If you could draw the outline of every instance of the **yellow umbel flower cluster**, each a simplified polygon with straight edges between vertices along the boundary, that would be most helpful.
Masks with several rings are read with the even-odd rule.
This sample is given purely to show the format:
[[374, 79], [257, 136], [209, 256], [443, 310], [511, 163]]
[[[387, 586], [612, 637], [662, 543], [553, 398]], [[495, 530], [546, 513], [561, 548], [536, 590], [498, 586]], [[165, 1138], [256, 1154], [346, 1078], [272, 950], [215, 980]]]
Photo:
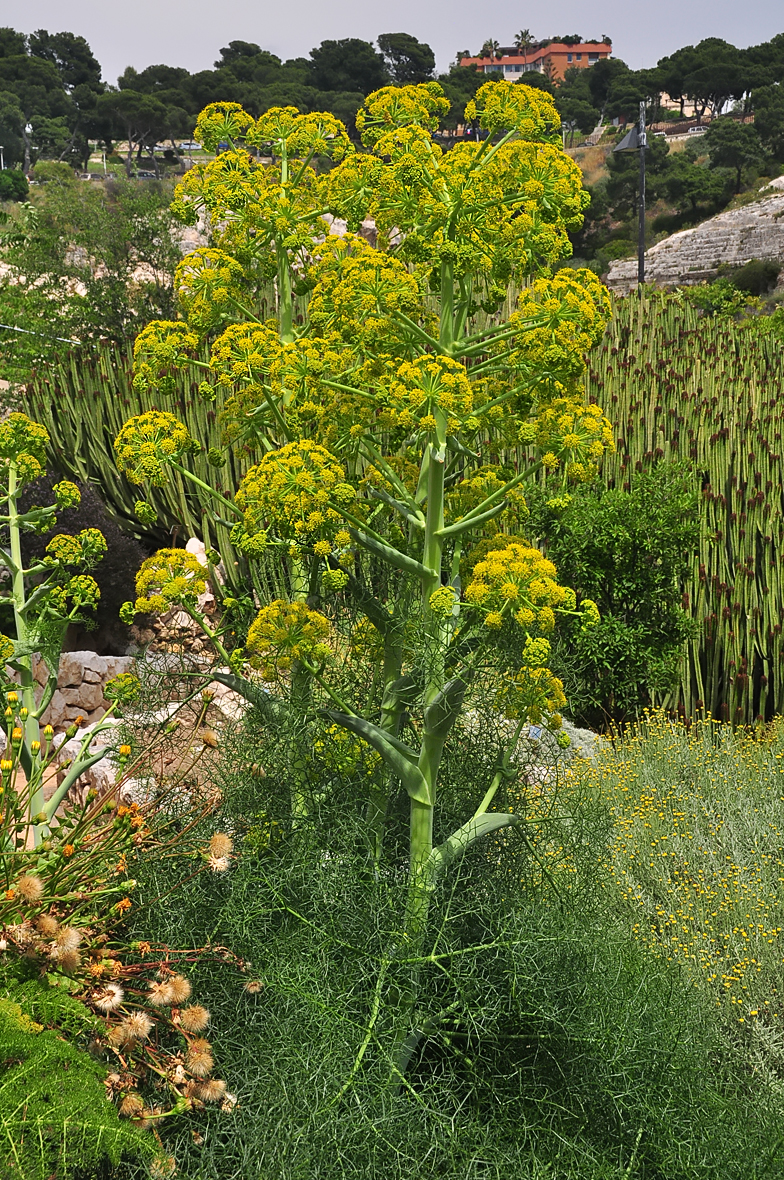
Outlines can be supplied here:
[[326, 156], [338, 161], [353, 149], [344, 124], [328, 112], [315, 112], [303, 114], [294, 106], [271, 108], [261, 115], [246, 136], [246, 143], [260, 147], [275, 157], [286, 156], [293, 159], [308, 160], [314, 156]]
[[305, 660], [321, 663], [329, 656], [329, 648], [324, 642], [329, 633], [329, 622], [322, 614], [307, 607], [305, 603], [299, 601], [291, 603], [281, 600], [276, 600], [260, 610], [249, 629], [246, 644], [252, 666], [258, 668], [266, 681], [271, 682], [290, 670], [296, 660]]
[[101, 598], [100, 590], [95, 580], [90, 575], [82, 574], [69, 579], [64, 585], [51, 587], [47, 602], [47, 607], [63, 619], [78, 621], [77, 612], [83, 608], [93, 608]]
[[406, 333], [394, 316], [402, 314], [417, 320], [421, 315], [422, 293], [420, 282], [399, 259], [374, 249], [363, 239], [353, 234], [340, 237], [331, 235], [313, 250], [314, 261], [308, 272], [309, 282], [313, 285], [308, 306], [309, 321], [315, 334], [325, 336], [335, 333], [356, 350], [367, 348], [394, 353], [395, 342], [401, 340]]
[[234, 143], [243, 139], [254, 123], [253, 118], [245, 112], [240, 104], [231, 102], [216, 102], [207, 105], [201, 112], [196, 122], [195, 135], [208, 152], [216, 152], [219, 143]]
[[250, 536], [267, 531], [277, 538], [292, 541], [297, 549], [313, 545], [319, 555], [326, 556], [332, 552], [332, 542], [342, 527], [341, 507], [348, 507], [356, 499], [356, 492], [345, 480], [345, 472], [341, 463], [322, 446], [304, 438], [266, 454], [260, 463], [250, 469], [240, 484], [235, 500], [242, 512], [244, 531]]
[[509, 617], [528, 632], [535, 630], [546, 634], [554, 630], [556, 610], [575, 611], [576, 597], [574, 591], [557, 583], [555, 565], [538, 550], [524, 543], [512, 541], [506, 548], [490, 551], [485, 559], [475, 564], [472, 579], [465, 591], [465, 600], [482, 613], [486, 627], [498, 630]]
[[503, 85], [490, 81], [480, 87], [473, 99], [466, 104], [465, 111], [466, 123], [478, 121], [481, 128], [488, 131], [491, 136], [499, 132], [514, 131], [525, 141], [551, 142], [561, 127], [561, 120], [552, 96], [540, 89], [527, 86], [520, 83]]
[[248, 282], [244, 267], [234, 258], [224, 251], [212, 248], [202, 248], [184, 257], [176, 269], [174, 284], [180, 306], [190, 325], [202, 333], [214, 328], [228, 317], [237, 315], [237, 303], [241, 305], [248, 289]]
[[114, 444], [117, 465], [120, 471], [125, 473], [133, 484], [148, 482], [154, 486], [164, 486], [167, 482], [166, 465], [183, 454], [198, 449], [198, 444], [193, 440], [185, 426], [171, 414], [153, 410], [133, 417], [124, 424]]
[[584, 403], [580, 398], [557, 398], [541, 412], [536, 423], [525, 424], [520, 431], [521, 442], [535, 445], [543, 454], [543, 464], [549, 470], [554, 470], [562, 464], [566, 478], [576, 482], [584, 482], [595, 477], [598, 463], [605, 451], [615, 449], [611, 424], [597, 405]]
[[363, 146], [374, 148], [380, 137], [392, 127], [416, 125], [431, 131], [438, 130], [440, 118], [448, 114], [450, 105], [438, 83], [432, 82], [400, 87], [385, 87], [372, 93], [356, 116], [356, 126], [361, 135]]
[[538, 279], [521, 293], [517, 307], [510, 317], [509, 324], [515, 331], [511, 341], [500, 346], [497, 355], [504, 355], [510, 367], [538, 377], [541, 387], [564, 393], [575, 387], [585, 368], [585, 354], [602, 338], [610, 312], [609, 294], [594, 273], [586, 269], [562, 269], [551, 279]]
[[551, 672], [548, 666], [551, 650], [549, 642], [543, 637], [534, 638], [530, 636], [526, 639], [521, 659], [521, 668], [511, 676], [504, 677], [496, 698], [497, 705], [506, 717], [512, 719], [525, 718], [534, 723], [545, 721], [551, 730], [558, 730], [563, 722], [560, 712], [567, 704], [562, 681]]
[[107, 544], [103, 535], [98, 529], [90, 528], [81, 531], [78, 535], [58, 534], [46, 545], [45, 565], [77, 565], [92, 566], [102, 559], [107, 550]]
[[399, 366], [389, 384], [381, 380], [379, 393], [385, 404], [379, 420], [385, 425], [399, 426], [406, 429], [419, 428], [426, 431], [454, 435], [465, 429], [476, 431], [480, 423], [473, 415], [475, 390], [470, 381], [464, 365], [448, 357], [426, 354]]
[[135, 611], [139, 613], [162, 614], [175, 603], [188, 607], [194, 607], [198, 596], [204, 593], [206, 587], [205, 570], [194, 555], [183, 549], [166, 548], [158, 551], [144, 561], [136, 576], [136, 594]]
[[0, 425], [0, 463], [6, 468], [11, 462], [15, 463], [18, 484], [23, 485], [43, 475], [46, 449], [50, 441], [47, 430], [22, 413], [12, 412]]
[[198, 346], [198, 336], [182, 321], [153, 321], [144, 327], [136, 338], [134, 346], [134, 386], [140, 390], [153, 389], [169, 392], [173, 391], [174, 385], [173, 371], [179, 369], [192, 358]]

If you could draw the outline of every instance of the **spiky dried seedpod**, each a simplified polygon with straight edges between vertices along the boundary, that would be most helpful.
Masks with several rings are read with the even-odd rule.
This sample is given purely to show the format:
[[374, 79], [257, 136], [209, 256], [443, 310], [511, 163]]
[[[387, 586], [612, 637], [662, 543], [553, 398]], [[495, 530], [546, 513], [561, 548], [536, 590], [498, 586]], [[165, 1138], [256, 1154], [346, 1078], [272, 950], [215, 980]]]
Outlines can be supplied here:
[[263, 988], [264, 985], [262, 981], [256, 980], [249, 980], [243, 985], [243, 990], [252, 995], [258, 994]]
[[36, 926], [40, 934], [45, 937], [51, 938], [55, 936], [59, 928], [59, 923], [52, 915], [46, 914], [42, 914], [36, 921]]
[[112, 1049], [118, 1050], [125, 1042], [125, 1032], [122, 1024], [118, 1024], [110, 1027], [107, 1033], [107, 1042]]
[[171, 1002], [178, 1005], [184, 1003], [189, 997], [191, 993], [191, 986], [188, 980], [182, 975], [176, 974], [169, 977], [167, 983], [171, 991], [172, 998]]
[[223, 873], [229, 870], [230, 864], [228, 857], [217, 857], [210, 855], [207, 862], [210, 869], [216, 873]]
[[77, 969], [80, 963], [80, 956], [76, 950], [65, 950], [60, 953], [57, 960], [60, 968], [66, 975], [73, 975]]
[[124, 998], [124, 993], [122, 988], [118, 985], [114, 983], [108, 983], [104, 988], [99, 991], [94, 992], [91, 998], [92, 1003], [104, 1013], [108, 1013], [117, 1009], [122, 1005]]
[[210, 838], [209, 845], [209, 851], [210, 855], [217, 858], [227, 857], [233, 852], [233, 841], [229, 836], [223, 833], [217, 832]]
[[34, 875], [25, 873], [17, 881], [15, 887], [17, 892], [23, 900], [31, 904], [38, 902], [44, 896], [44, 885], [40, 878]]
[[123, 1031], [124, 1043], [131, 1044], [147, 1040], [153, 1027], [153, 1022], [145, 1013], [137, 1012], [125, 1018], [120, 1026]]
[[60, 952], [66, 952], [75, 951], [82, 939], [82, 933], [79, 929], [72, 927], [60, 926], [56, 934], [55, 940], [57, 948]]
[[172, 1004], [174, 1000], [173, 991], [171, 986], [168, 982], [162, 981], [155, 981], [149, 986], [148, 1002], [157, 1007], [168, 1006]]
[[209, 1011], [204, 1007], [200, 1005], [191, 1005], [180, 1012], [179, 1019], [182, 1028], [189, 1032], [195, 1033], [204, 1031], [208, 1026], [210, 1019]]
[[144, 1109], [144, 1102], [140, 1095], [134, 1092], [126, 1095], [121, 1101], [119, 1107], [119, 1112], [122, 1116], [131, 1118], [140, 1116]]
[[185, 1061], [186, 1067], [194, 1076], [201, 1078], [207, 1078], [215, 1066], [210, 1043], [202, 1038], [197, 1038], [191, 1044], [187, 1052]]
[[208, 1103], [217, 1102], [223, 1099], [226, 1092], [226, 1083], [218, 1079], [211, 1079], [199, 1085], [199, 1096], [203, 1102]]

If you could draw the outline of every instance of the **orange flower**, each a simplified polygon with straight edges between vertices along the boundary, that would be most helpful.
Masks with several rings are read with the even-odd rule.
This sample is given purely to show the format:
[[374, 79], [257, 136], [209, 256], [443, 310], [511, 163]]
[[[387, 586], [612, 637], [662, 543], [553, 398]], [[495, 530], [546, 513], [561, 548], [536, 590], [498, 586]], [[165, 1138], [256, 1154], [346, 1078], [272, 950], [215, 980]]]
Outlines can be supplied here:
[[74, 855], [75, 851], [75, 846], [71, 844], [66, 844], [63, 849], [63, 855], [65, 858], [69, 858]]
[[5, 892], [5, 899], [11, 901], [15, 896], [15, 889], [7, 889]]
[[132, 904], [131, 900], [127, 897], [116, 903], [115, 909], [121, 914], [127, 912], [131, 908]]

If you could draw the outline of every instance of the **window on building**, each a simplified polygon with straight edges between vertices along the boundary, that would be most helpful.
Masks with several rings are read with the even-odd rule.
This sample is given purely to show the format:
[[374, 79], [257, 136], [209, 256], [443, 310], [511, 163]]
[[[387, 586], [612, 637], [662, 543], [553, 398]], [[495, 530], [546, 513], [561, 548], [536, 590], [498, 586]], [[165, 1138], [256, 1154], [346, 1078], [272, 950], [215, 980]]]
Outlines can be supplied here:
[[576, 59], [578, 62], [582, 60], [582, 55], [583, 54], [579, 53], [576, 55]]
[[573, 60], [573, 54], [568, 52], [567, 56], [567, 60], [570, 64]]
[[493, 72], [503, 72], [503, 66], [499, 64], [492, 65], [484, 65], [484, 72], [488, 73]]
[[506, 66], [507, 72], [511, 72], [518, 73], [522, 71], [522, 65], [518, 64], [510, 66]]
[[599, 60], [599, 56], [596, 52], [588, 55], [588, 60], [589, 64], [594, 64]]

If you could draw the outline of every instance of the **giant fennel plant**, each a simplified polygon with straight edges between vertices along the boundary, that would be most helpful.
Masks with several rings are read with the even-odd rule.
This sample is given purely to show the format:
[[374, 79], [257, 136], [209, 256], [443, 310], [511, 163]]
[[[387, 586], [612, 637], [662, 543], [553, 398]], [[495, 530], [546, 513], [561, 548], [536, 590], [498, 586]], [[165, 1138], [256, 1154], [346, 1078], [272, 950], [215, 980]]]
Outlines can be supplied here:
[[[365, 750], [367, 857], [377, 873], [386, 864], [390, 803], [402, 789], [409, 795], [407, 901], [392, 956], [409, 965], [398, 997], [392, 1074], [402, 1081], [416, 1023], [417, 990], [432, 898], [446, 867], [475, 843], [502, 828], [525, 829], [523, 816], [493, 807], [500, 785], [514, 775], [521, 734], [532, 722], [559, 734], [565, 694], [548, 667], [549, 635], [565, 613], [594, 624], [597, 608], [558, 582], [556, 567], [524, 538], [524, 483], [544, 468], [560, 486], [589, 478], [613, 440], [609, 422], [583, 395], [584, 356], [604, 330], [610, 306], [606, 292], [591, 271], [558, 267], [587, 202], [578, 168], [561, 149], [558, 115], [549, 95], [522, 85], [490, 81], [466, 110], [482, 137], [443, 152], [433, 135], [448, 106], [437, 83], [378, 90], [356, 116], [364, 152], [353, 147], [342, 124], [331, 116], [275, 107], [255, 121], [235, 103], [211, 104], [199, 116], [196, 133], [216, 159], [192, 169], [176, 192], [174, 209], [185, 223], [207, 218], [213, 243], [183, 259], [176, 278], [182, 320], [149, 324], [135, 341], [136, 382], [166, 398], [176, 367], [196, 361], [206, 338], [211, 346], [201, 395], [210, 400], [217, 384], [229, 391], [222, 444], [255, 449], [257, 457], [231, 499], [198, 481], [249, 563], [276, 559], [281, 595], [259, 602], [243, 649], [197, 610], [206, 571], [185, 550], [165, 549], [145, 562], [124, 617], [182, 606], [201, 625], [227, 669], [216, 673], [276, 717], [288, 716], [288, 827], [296, 833], [326, 794], [315, 795], [307, 769], [314, 750]], [[439, 772], [449, 735], [481, 696], [508, 719], [496, 768], [455, 830], [438, 835]], [[162, 485], [172, 469], [191, 479], [186, 456], [194, 445], [183, 425], [163, 409], [131, 418], [115, 440], [117, 467], [138, 485]], [[276, 287], [278, 318], [262, 322], [255, 311], [271, 281]], [[366, 669], [347, 693], [343, 669], [354, 660]], [[371, 218], [378, 238], [374, 247], [359, 232]]]

